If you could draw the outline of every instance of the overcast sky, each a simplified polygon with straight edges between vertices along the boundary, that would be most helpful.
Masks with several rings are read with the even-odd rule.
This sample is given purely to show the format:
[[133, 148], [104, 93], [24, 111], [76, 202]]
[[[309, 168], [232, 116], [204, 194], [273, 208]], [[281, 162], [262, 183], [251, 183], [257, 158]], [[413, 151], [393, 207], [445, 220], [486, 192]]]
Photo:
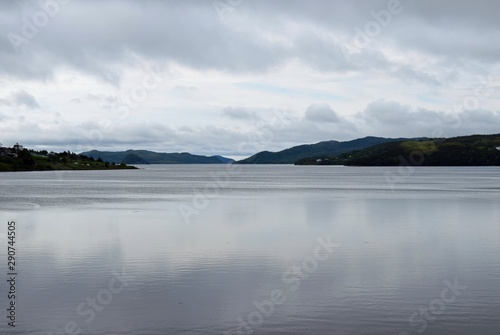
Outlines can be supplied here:
[[181, 0], [175, 1], [20, 0], [0, 1], [0, 142], [9, 146], [17, 142], [32, 148], [79, 151], [91, 149], [108, 150], [147, 149], [165, 152], [187, 151], [198, 154], [220, 154], [232, 157], [247, 156], [262, 150], [280, 150], [294, 145], [329, 140], [348, 140], [371, 135], [388, 137], [449, 136], [499, 132], [500, 118], [500, 2], [496, 0], [403, 0], [399, 1], [277, 0]]

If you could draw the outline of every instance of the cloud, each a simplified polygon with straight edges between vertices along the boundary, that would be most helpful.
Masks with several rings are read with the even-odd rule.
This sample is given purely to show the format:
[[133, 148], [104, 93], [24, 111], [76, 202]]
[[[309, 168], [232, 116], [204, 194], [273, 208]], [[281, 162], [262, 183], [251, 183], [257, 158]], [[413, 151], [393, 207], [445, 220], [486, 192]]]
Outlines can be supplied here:
[[381, 136], [404, 137], [449, 137], [480, 133], [498, 133], [498, 129], [495, 125], [500, 123], [500, 111], [468, 110], [463, 110], [457, 113], [452, 113], [445, 111], [441, 111], [422, 109], [417, 109], [410, 106], [393, 101], [379, 100], [369, 104], [364, 111], [355, 115], [355, 121], [358, 126], [358, 132], [363, 133]]
[[313, 104], [306, 109], [305, 115], [305, 119], [309, 121], [316, 122], [332, 123], [336, 123], [340, 121], [339, 117], [333, 109], [331, 109], [330, 105], [326, 104]]
[[100, 93], [101, 94], [96, 94], [88, 93], [86, 97], [86, 100], [100, 107], [107, 109], [116, 107], [116, 106], [118, 102], [118, 97], [112, 95], [108, 95]]
[[188, 94], [193, 94], [198, 92], [199, 91], [196, 87], [192, 86], [178, 85], [174, 87], [174, 90], [180, 93], [190, 95]]
[[17, 91], [19, 92], [14, 93], [13, 98], [14, 103], [19, 106], [25, 106], [32, 109], [36, 108], [40, 108], [34, 96], [30, 94], [23, 90]]
[[[448, 137], [478, 133], [477, 129], [482, 129], [482, 133], [498, 133], [497, 126], [500, 122], [500, 112], [482, 111], [463, 111], [457, 114], [451, 114], [446, 112], [418, 109], [393, 101], [380, 100], [372, 102], [361, 112], [350, 117], [337, 117], [335, 122], [322, 122], [325, 116], [331, 118], [332, 109], [326, 104], [314, 104], [304, 111], [302, 117], [292, 117], [288, 114], [268, 113], [268, 118], [251, 121], [248, 128], [244, 130], [225, 125], [185, 126], [174, 127], [145, 120], [121, 122], [98, 120], [72, 124], [65, 122], [61, 117], [59, 123], [27, 119], [15, 124], [0, 124], [0, 132], [5, 143], [19, 142], [29, 147], [57, 150], [70, 150], [78, 152], [94, 149], [107, 150], [144, 149], [166, 152], [188, 152], [207, 155], [220, 154], [227, 155], [248, 156], [263, 150], [278, 151], [295, 145], [330, 140], [349, 140], [370, 135], [386, 137]], [[238, 116], [251, 117], [247, 109], [234, 107], [225, 109], [232, 112], [239, 111]], [[311, 115], [316, 122], [311, 122]], [[6, 118], [9, 123], [13, 120]]]
[[[24, 21], [17, 19], [24, 15], [31, 23], [36, 13], [43, 10], [39, 5], [5, 6], [0, 30], [5, 33], [0, 41], [0, 67], [4, 72], [21, 77], [50, 78], [62, 67], [69, 66], [88, 73], [92, 73], [104, 80], [117, 83], [121, 80], [120, 66], [136, 62], [138, 58], [175, 62], [199, 69], [214, 69], [240, 72], [255, 71], [267, 72], [279, 65], [295, 59], [323, 71], [344, 71], [356, 69], [342, 51], [342, 41], [352, 42], [356, 35], [355, 27], [363, 30], [367, 23], [375, 20], [369, 12], [386, 10], [386, 1], [357, 2], [347, 4], [343, 1], [316, 0], [305, 3], [301, 1], [258, 1], [246, 2], [234, 10], [237, 21], [231, 19], [231, 27], [221, 21], [212, 3], [188, 0], [176, 2], [146, 1], [142, 2], [107, 0], [97, 4], [92, 1], [75, 1], [61, 6], [49, 24], [38, 28], [35, 36], [28, 38], [22, 54], [15, 54], [7, 35], [11, 33], [23, 36]], [[392, 17], [387, 27], [383, 26], [368, 50], [384, 50], [384, 44], [389, 41], [394, 48], [403, 47], [408, 51], [417, 50], [453, 60], [460, 59], [478, 59], [495, 63], [500, 50], [499, 37], [495, 32], [500, 26], [493, 13], [500, 8], [498, 2], [487, 0], [483, 6], [472, 6], [466, 1], [446, 1], [431, 5], [420, 2], [402, 2], [402, 12]], [[474, 45], [464, 42], [464, 33]], [[369, 67], [370, 61], [362, 61]]]
[[4, 99], [0, 99], [0, 105], [17, 107], [21, 107], [23, 106], [32, 109], [38, 108], [40, 107], [34, 96], [23, 90], [19, 90], [19, 91], [11, 93], [8, 97]]
[[[479, 7], [467, 0], [445, 0], [438, 2], [401, 0], [401, 10], [382, 25], [374, 15], [388, 9], [386, 0], [360, 1], [324, 0], [227, 1], [233, 7], [222, 20], [211, 1], [185, 0], [181, 1], [133, 0], [72, 1], [60, 6], [47, 24], [35, 26], [30, 37], [25, 34], [35, 15], [43, 10], [38, 1], [21, 1], [0, 3], [0, 86], [11, 90], [0, 97], [2, 136], [9, 140], [63, 146], [77, 145], [90, 132], [101, 131], [103, 120], [111, 120], [114, 128], [105, 134], [102, 144], [108, 148], [150, 147], [208, 153], [216, 151], [249, 154], [255, 149], [281, 149], [292, 145], [332, 139], [345, 140], [371, 135], [390, 137], [430, 136], [439, 129], [448, 136], [497, 131], [500, 84], [496, 83], [484, 87], [482, 78], [500, 73], [500, 22], [497, 17], [500, 3], [494, 0], [484, 0]], [[162, 79], [144, 95], [138, 96], [150, 67], [162, 69], [155, 74]], [[478, 86], [483, 95], [471, 111], [453, 107], [455, 103], [474, 96]], [[370, 25], [377, 28], [364, 46], [356, 45], [357, 34], [366, 34]], [[12, 33], [24, 38], [19, 52], [13, 46]], [[276, 117], [275, 110], [284, 110], [283, 115]]]
[[239, 107], [234, 108], [232, 107], [227, 107], [222, 110], [222, 114], [227, 117], [231, 119], [247, 121], [254, 121], [260, 118], [255, 114], [255, 112], [247, 108]]

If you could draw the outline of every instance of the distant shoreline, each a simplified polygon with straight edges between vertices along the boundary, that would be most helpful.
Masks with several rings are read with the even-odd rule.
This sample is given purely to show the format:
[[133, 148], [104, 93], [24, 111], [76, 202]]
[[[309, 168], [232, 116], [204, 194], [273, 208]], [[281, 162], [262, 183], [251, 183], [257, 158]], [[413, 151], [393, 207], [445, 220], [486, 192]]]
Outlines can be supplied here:
[[104, 170], [114, 170], [137, 169], [137, 167], [127, 165], [123, 163], [119, 164], [105, 162], [101, 158], [95, 159], [94, 158], [69, 152], [55, 153], [44, 150], [40, 151], [29, 150], [18, 144], [11, 148], [0, 147], [0, 172], [22, 172], [45, 171], [67, 171], [76, 170], [81, 171]]

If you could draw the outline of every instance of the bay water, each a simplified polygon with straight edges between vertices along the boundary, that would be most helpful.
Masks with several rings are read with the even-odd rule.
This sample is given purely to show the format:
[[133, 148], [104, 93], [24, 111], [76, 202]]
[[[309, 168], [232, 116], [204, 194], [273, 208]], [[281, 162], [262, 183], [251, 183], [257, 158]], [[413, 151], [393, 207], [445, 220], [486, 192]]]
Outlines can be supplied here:
[[[500, 334], [500, 167], [435, 167], [395, 168], [270, 165], [239, 166], [221, 165], [143, 165], [137, 170], [22, 172], [0, 174], [0, 334], [64, 334], [397, 334]], [[8, 222], [16, 222], [15, 327], [9, 326], [9, 305]]]

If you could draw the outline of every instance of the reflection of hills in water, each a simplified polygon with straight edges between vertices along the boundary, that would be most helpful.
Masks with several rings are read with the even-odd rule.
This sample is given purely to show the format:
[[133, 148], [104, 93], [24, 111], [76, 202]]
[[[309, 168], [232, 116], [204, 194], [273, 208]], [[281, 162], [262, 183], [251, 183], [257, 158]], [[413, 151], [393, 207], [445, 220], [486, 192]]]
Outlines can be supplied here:
[[[500, 270], [498, 258], [498, 225], [500, 192], [490, 190], [498, 185], [498, 167], [414, 168], [412, 175], [402, 175], [393, 189], [386, 179], [386, 173], [399, 174], [400, 168], [316, 168], [288, 165], [257, 165], [239, 166], [236, 173], [228, 174], [228, 165], [209, 165], [145, 165], [141, 170], [45, 172], [6, 174], [0, 180], [0, 206], [7, 208], [0, 213], [3, 227], [0, 231], [0, 273], [7, 274], [7, 220], [16, 219], [16, 253], [19, 257], [19, 306], [23, 306], [21, 322], [15, 327], [19, 334], [62, 334], [69, 320], [75, 320], [84, 334], [191, 334], [193, 328], [204, 334], [238, 334], [239, 316], [246, 322], [264, 308], [268, 311], [277, 292], [287, 299], [282, 305], [273, 304], [275, 311], [253, 334], [389, 334], [418, 333], [407, 320], [422, 307], [437, 321], [428, 323], [427, 335], [497, 334], [500, 317], [498, 281]], [[430, 307], [440, 306], [440, 294], [450, 282], [461, 293], [437, 316]], [[104, 310], [89, 324], [75, 310], [94, 311], [87, 301]], [[0, 322], [0, 334], [10, 334], [5, 322]], [[451, 300], [455, 293], [448, 289], [445, 297]], [[42, 205], [40, 209], [25, 209], [36, 204]], [[122, 290], [121, 278], [128, 284]], [[339, 248], [327, 249], [338, 242]], [[227, 180], [213, 177], [227, 175]]]
[[[0, 203], [0, 212], [3, 216], [5, 214], [9, 214], [13, 213], [10, 210], [28, 210], [37, 209], [41, 207], [39, 203], [21, 202], [15, 201], [15, 199], [11, 199], [10, 201], [8, 200], [2, 200]], [[7, 213], [4, 209], [9, 210]]]

